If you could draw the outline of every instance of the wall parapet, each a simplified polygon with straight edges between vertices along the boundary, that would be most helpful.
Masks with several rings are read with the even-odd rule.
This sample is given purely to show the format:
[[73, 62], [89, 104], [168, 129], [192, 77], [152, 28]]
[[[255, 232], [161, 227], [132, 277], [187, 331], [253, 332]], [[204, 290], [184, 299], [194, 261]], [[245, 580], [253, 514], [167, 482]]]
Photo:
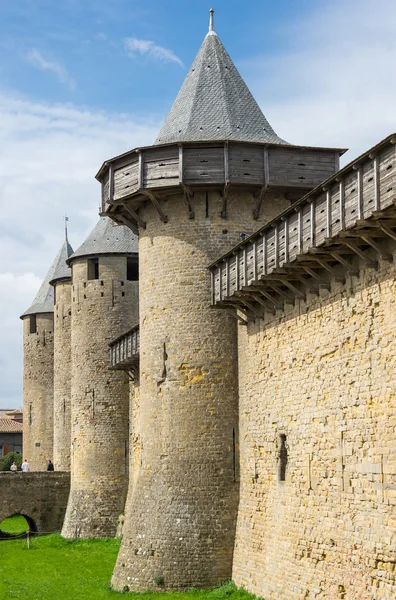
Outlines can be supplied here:
[[295, 298], [305, 298], [307, 290], [317, 292], [320, 287], [329, 287], [331, 279], [344, 281], [345, 271], [353, 275], [358, 275], [357, 259], [361, 259], [367, 266], [376, 267], [378, 256], [385, 260], [393, 259], [383, 241], [396, 240], [396, 134], [392, 134], [311, 191], [276, 218], [210, 265], [212, 284], [212, 306], [228, 309], [243, 322], [262, 317], [267, 313], [273, 313], [287, 303], [294, 303]]

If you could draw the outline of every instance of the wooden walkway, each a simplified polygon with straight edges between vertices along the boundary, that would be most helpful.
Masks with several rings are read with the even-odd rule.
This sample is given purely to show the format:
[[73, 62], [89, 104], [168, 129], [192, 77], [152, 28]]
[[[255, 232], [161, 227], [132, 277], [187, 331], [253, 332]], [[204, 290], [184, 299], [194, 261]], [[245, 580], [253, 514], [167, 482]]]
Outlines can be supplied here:
[[305, 298], [307, 291], [317, 292], [321, 286], [329, 288], [331, 280], [344, 280], [346, 273], [358, 276], [360, 264], [376, 267], [378, 259], [392, 260], [388, 241], [396, 241], [396, 134], [388, 137], [311, 191], [279, 216], [245, 240], [210, 266], [212, 281], [212, 306], [229, 309], [243, 322], [263, 317], [266, 312], [272, 313], [283, 308], [285, 303], [294, 303], [296, 298]]
[[130, 371], [134, 372], [138, 368], [139, 362], [139, 355], [140, 343], [139, 326], [134, 327], [110, 343], [110, 367], [113, 369]]

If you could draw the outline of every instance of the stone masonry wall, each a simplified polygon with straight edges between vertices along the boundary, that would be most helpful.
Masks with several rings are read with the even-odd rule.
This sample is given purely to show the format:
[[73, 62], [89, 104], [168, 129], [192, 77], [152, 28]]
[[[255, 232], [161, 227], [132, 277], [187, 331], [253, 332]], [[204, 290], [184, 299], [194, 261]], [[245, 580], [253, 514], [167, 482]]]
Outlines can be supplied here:
[[100, 256], [99, 261], [99, 280], [87, 280], [87, 259], [76, 259], [72, 266], [73, 281], [72, 288], [72, 399], [71, 434], [72, 446], [71, 469], [71, 491], [63, 531], [64, 537], [103, 537], [115, 535], [119, 515], [123, 512], [128, 482], [128, 441], [129, 381], [126, 373], [109, 369], [109, 343], [136, 323], [138, 319], [138, 281], [126, 281], [126, 256]]
[[148, 227], [140, 232], [139, 242], [140, 296], [140, 386], [135, 401], [133, 425], [133, 468], [126, 509], [123, 541], [113, 576], [113, 585], [118, 589], [142, 590], [156, 587], [156, 582], [163, 580], [165, 588], [209, 587], [231, 577], [231, 571], [239, 486], [236, 473], [238, 424], [236, 320], [229, 314], [211, 309], [209, 263], [238, 242], [240, 233], [248, 233], [289, 204], [282, 198], [265, 203], [260, 221], [253, 221], [252, 210], [257, 201], [249, 194], [231, 193], [228, 200], [228, 219], [221, 219], [222, 199], [218, 193], [194, 193], [195, 218], [191, 220], [182, 195], [173, 196], [161, 203], [169, 223], [163, 223], [150, 202], [140, 212]]
[[29, 315], [23, 319], [24, 369], [23, 381], [24, 409], [23, 432], [23, 456], [28, 459], [32, 471], [45, 471], [48, 461], [53, 455], [53, 329], [54, 325], [52, 312], [36, 315], [37, 333], [30, 333], [30, 320]]
[[[394, 263], [382, 263], [378, 271], [365, 269], [359, 279], [350, 277], [345, 285], [334, 284], [330, 293], [322, 290], [319, 297], [310, 295], [307, 304], [302, 301], [275, 316], [239, 329], [240, 440], [241, 474], [240, 506], [237, 529], [233, 574], [236, 584], [269, 600], [370, 600], [374, 599], [391, 600], [396, 597], [396, 379], [396, 288]], [[280, 481], [281, 435], [286, 436], [287, 461], [285, 482]]]
[[71, 422], [71, 280], [56, 282], [55, 289], [56, 302], [54, 308], [54, 426], [54, 444], [53, 459], [55, 470], [64, 471], [70, 471]]
[[66, 508], [70, 485], [70, 473], [23, 473], [19, 471], [17, 473], [7, 472], [0, 473], [0, 523], [5, 518], [17, 514], [23, 514], [38, 532], [52, 532], [61, 530]]

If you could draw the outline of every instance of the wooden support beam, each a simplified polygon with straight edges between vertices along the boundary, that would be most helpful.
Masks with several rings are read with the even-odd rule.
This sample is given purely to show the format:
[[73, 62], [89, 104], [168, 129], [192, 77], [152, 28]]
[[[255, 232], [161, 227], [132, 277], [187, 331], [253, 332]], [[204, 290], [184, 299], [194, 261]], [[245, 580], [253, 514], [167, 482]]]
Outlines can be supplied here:
[[259, 218], [262, 204], [267, 190], [268, 189], [268, 185], [266, 185], [262, 187], [261, 188], [257, 198], [257, 202], [256, 205], [253, 210], [253, 219], [256, 220]]
[[396, 241], [396, 232], [392, 231], [387, 224], [386, 224], [381, 221], [377, 221], [379, 228], [389, 237], [393, 240]]
[[182, 182], [180, 182], [180, 187], [182, 188], [184, 195], [184, 201], [188, 209], [189, 213], [189, 217], [191, 220], [195, 218], [195, 212], [192, 199], [194, 195], [194, 194], [189, 187]]
[[309, 267], [303, 265], [303, 268], [307, 274], [308, 274], [313, 278], [317, 280], [320, 284], [321, 285], [330, 288], [330, 282], [322, 277], [312, 269]]
[[257, 250], [257, 243], [255, 239], [252, 244], [252, 255], [253, 275], [253, 280], [256, 281], [257, 277], [257, 254], [256, 256]]
[[359, 275], [359, 271], [345, 259], [339, 254], [336, 252], [330, 252], [330, 255], [347, 269], [348, 272], [352, 275], [357, 276]]
[[136, 226], [129, 220], [121, 214], [117, 213], [117, 220], [128, 227], [135, 235], [138, 235], [139, 233], [138, 227]]
[[179, 183], [182, 184], [183, 184], [184, 177], [183, 176], [184, 174], [183, 147], [181, 143], [179, 146]]
[[362, 235], [362, 239], [369, 245], [376, 250], [376, 252], [380, 255], [383, 260], [387, 261], [391, 261], [393, 260], [393, 256], [378, 245], [371, 237]]
[[263, 274], [266, 275], [267, 273], [267, 234], [268, 233], [264, 232], [262, 237], [263, 251], [262, 261], [263, 263]]
[[227, 258], [225, 261], [225, 268], [226, 274], [225, 272], [226, 282], [226, 296], [227, 298], [230, 294], [230, 276], [229, 261]]
[[240, 288], [239, 276], [240, 272], [239, 257], [239, 252], [237, 252], [235, 253], [236, 259], [236, 264], [235, 262], [236, 272], [236, 290], [237, 292]]
[[298, 244], [299, 252], [302, 253], [303, 251], [303, 213], [301, 208], [299, 211], [298, 209]]
[[315, 202], [313, 198], [311, 202], [310, 200], [310, 230], [311, 246], [314, 247], [316, 246], [316, 242], [315, 235], [316, 237], [315, 216]]
[[238, 300], [243, 304], [255, 315], [259, 318], [263, 318], [263, 316], [262, 311], [260, 311], [253, 305], [248, 301], [247, 301], [245, 297], [238, 296]]
[[108, 203], [112, 203], [114, 199], [114, 167], [112, 163], [110, 163], [109, 166], [109, 194]]
[[142, 229], [146, 229], [146, 223], [139, 215], [136, 211], [131, 208], [125, 203], [124, 205], [123, 205], [125, 209], [138, 224]]
[[159, 200], [155, 194], [152, 191], [148, 190], [141, 190], [141, 193], [147, 196], [151, 201], [153, 205], [156, 209], [162, 222], [167, 223], [168, 219], [167, 215], [165, 215], [163, 211]]
[[275, 307], [273, 306], [269, 306], [268, 303], [263, 300], [262, 299], [258, 294], [252, 293], [251, 295], [254, 300], [258, 303], [264, 307], [265, 311], [272, 313], [270, 314], [275, 314]]
[[339, 194], [340, 198], [339, 202], [340, 218], [340, 224], [341, 230], [345, 230], [345, 188], [344, 181], [342, 178], [339, 183]]
[[270, 281], [268, 281], [268, 285], [279, 295], [284, 298], [285, 301], [290, 304], [294, 304], [294, 298], [290, 297], [290, 295], [280, 288], [274, 282]]
[[[345, 277], [339, 274], [322, 258], [316, 255], [312, 254], [313, 255], [305, 255], [301, 257], [302, 261], [306, 260], [318, 263], [323, 268], [330, 273], [335, 280], [341, 282], [345, 282]], [[299, 258], [298, 256], [297, 259]]]
[[268, 147], [264, 145], [263, 156], [264, 177], [264, 182], [266, 187], [270, 186], [269, 185], [270, 174], [269, 171], [269, 164]]
[[309, 288], [308, 289], [315, 293], [319, 292], [318, 291], [318, 285], [313, 282], [312, 281], [312, 280], [302, 276], [303, 275], [297, 275], [297, 278], [300, 283], [305, 286]]
[[285, 257], [284, 262], [287, 263], [289, 262], [289, 221], [288, 217], [283, 218], [284, 224], [284, 228], [285, 248]]
[[143, 190], [144, 186], [144, 170], [143, 155], [141, 150], [137, 150], [138, 156], [138, 188], [139, 190]]
[[[258, 284], [254, 286], [250, 286], [251, 291], [260, 294], [266, 298], [271, 303], [277, 308], [282, 309], [283, 305], [284, 304], [280, 302], [275, 298], [265, 289], [261, 285], [259, 281]], [[264, 284], [264, 280], [262, 283]]]
[[305, 299], [305, 294], [295, 286], [288, 280], [285, 278], [280, 278], [279, 280], [282, 284], [290, 289], [298, 299]]
[[222, 208], [220, 213], [220, 217], [224, 219], [228, 218], [227, 217], [227, 205], [228, 197], [230, 186], [229, 182], [226, 182], [222, 193]]
[[275, 245], [274, 249], [275, 259], [275, 269], [279, 268], [279, 224], [277, 221], [274, 227], [275, 233]]
[[365, 252], [350, 240], [344, 239], [342, 243], [352, 250], [361, 258], [365, 261], [367, 265], [372, 267], [376, 267], [378, 266], [376, 261], [367, 256]]
[[245, 286], [249, 285], [248, 284], [248, 278], [247, 259], [247, 250], [246, 245], [244, 245], [242, 250], [243, 254], [243, 281]]
[[331, 238], [332, 234], [332, 217], [331, 210], [332, 212], [331, 203], [331, 193], [329, 189], [326, 189], [326, 236], [327, 238]]
[[247, 326], [248, 324], [248, 320], [243, 319], [237, 312], [237, 306], [235, 309], [229, 308], [225, 308], [224, 310], [230, 314], [239, 321], [241, 325]]

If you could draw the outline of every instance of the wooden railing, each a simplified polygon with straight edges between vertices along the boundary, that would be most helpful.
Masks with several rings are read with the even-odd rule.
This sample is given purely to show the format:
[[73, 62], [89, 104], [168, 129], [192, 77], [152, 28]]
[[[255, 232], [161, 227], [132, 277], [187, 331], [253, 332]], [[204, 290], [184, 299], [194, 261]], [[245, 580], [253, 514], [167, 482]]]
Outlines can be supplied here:
[[130, 370], [134, 368], [138, 365], [139, 359], [140, 340], [139, 331], [139, 326], [136, 326], [110, 343], [110, 365], [112, 369], [126, 370]]
[[394, 224], [394, 204], [396, 196], [396, 134], [387, 138], [311, 191], [278, 217], [241, 243], [210, 266], [212, 278], [212, 305], [226, 308], [239, 307], [248, 319], [263, 316], [263, 312], [271, 312], [283, 306], [285, 301], [294, 302], [295, 297], [305, 297], [307, 289], [316, 289], [321, 285], [329, 286], [329, 277], [344, 278], [340, 267], [356, 275], [357, 261], [350, 258], [356, 256], [374, 267], [378, 253], [382, 258], [391, 259], [381, 239], [396, 241], [396, 235], [392, 228]]

